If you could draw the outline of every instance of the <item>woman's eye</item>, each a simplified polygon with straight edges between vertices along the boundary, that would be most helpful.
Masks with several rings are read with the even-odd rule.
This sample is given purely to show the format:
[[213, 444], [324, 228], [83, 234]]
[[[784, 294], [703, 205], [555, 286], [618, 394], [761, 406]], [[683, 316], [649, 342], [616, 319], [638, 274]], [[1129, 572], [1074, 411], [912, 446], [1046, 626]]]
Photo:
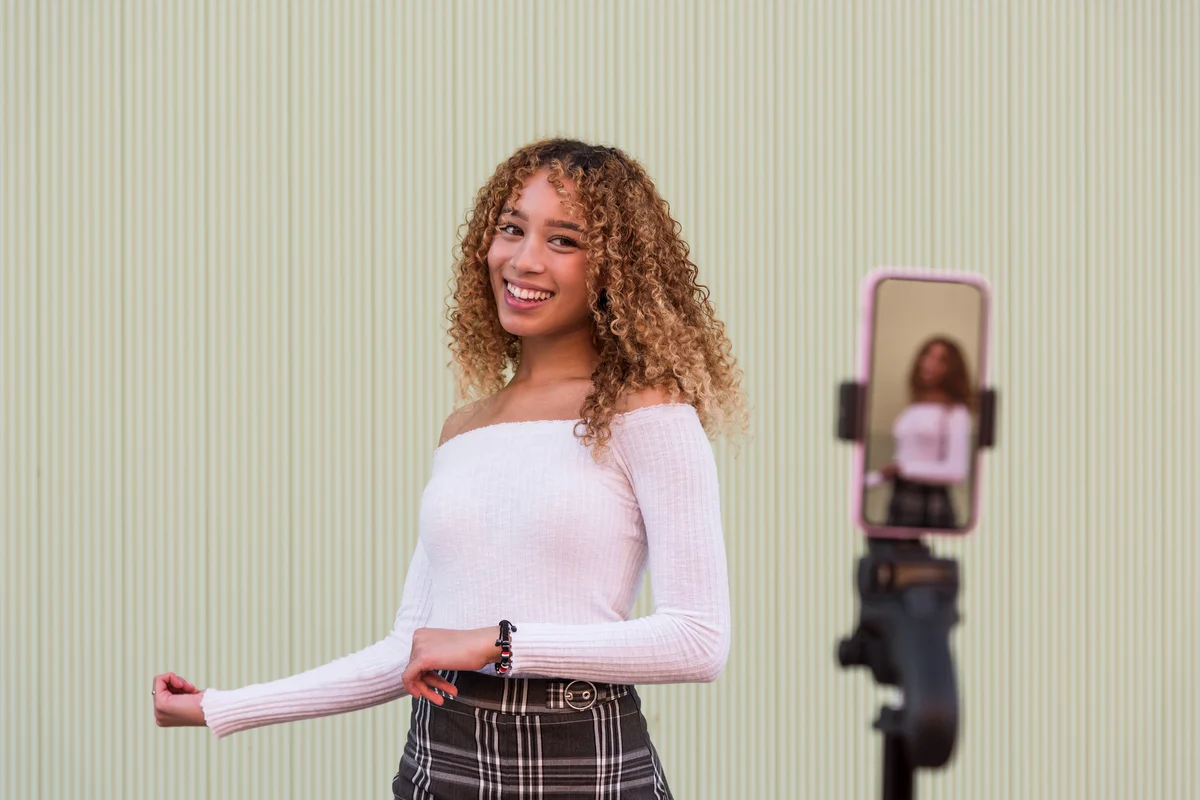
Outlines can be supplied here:
[[557, 236], [550, 239], [551, 243], [558, 245], [556, 246], [571, 248], [578, 247], [578, 243], [571, 239], [561, 236]]
[[509, 235], [520, 235], [521, 231], [518, 227], [512, 224], [504, 224], [499, 226], [498, 225], [498, 230], [502, 233]]

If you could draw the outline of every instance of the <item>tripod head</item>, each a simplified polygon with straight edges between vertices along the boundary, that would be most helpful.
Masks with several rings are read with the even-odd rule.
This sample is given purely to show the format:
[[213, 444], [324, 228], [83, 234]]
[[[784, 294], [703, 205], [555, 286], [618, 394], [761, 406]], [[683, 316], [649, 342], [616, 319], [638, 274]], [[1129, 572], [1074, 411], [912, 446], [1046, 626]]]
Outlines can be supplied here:
[[901, 747], [907, 763], [913, 767], [934, 768], [943, 766], [952, 754], [958, 727], [958, 702], [956, 678], [949, 643], [950, 630], [960, 620], [956, 605], [959, 586], [959, 566], [954, 560], [935, 557], [922, 541], [868, 539], [868, 552], [858, 561], [857, 590], [860, 602], [859, 617], [853, 635], [840, 641], [836, 654], [841, 668], [868, 667], [877, 683], [901, 689], [904, 706], [882, 710], [875, 727]]

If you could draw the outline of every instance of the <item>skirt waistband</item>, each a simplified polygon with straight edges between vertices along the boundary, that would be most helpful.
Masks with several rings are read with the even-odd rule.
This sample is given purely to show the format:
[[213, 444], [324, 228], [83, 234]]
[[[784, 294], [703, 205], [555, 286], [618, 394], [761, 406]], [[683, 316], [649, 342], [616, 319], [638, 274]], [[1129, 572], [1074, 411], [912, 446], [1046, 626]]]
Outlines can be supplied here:
[[504, 678], [476, 672], [439, 671], [438, 674], [458, 688], [457, 696], [447, 701], [508, 714], [576, 713], [590, 709], [599, 703], [609, 702], [627, 696], [633, 688], [628, 685], [597, 683], [585, 680]]

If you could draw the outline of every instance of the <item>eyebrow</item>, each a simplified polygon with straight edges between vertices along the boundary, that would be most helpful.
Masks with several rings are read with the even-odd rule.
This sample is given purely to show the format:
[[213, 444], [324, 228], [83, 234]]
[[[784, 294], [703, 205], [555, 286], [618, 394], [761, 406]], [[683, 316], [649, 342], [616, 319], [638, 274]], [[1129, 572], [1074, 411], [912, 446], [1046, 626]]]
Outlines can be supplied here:
[[[563, 220], [550, 219], [546, 221], [548, 227], [561, 228], [583, 233], [584, 229], [579, 225], [575, 223]], [[528, 222], [528, 216], [522, 212], [512, 208], [506, 207], [501, 210], [502, 215], [506, 214]]]

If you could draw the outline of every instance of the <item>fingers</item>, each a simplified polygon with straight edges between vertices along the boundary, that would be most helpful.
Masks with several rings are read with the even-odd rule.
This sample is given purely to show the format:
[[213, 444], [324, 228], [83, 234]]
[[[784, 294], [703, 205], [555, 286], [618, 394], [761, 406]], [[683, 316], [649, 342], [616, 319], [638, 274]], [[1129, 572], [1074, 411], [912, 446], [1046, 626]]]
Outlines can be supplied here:
[[430, 684], [429, 677], [434, 673], [423, 671], [417, 675], [413, 682], [419, 696], [438, 706], [444, 705], [444, 698], [435, 691]]
[[444, 705], [445, 698], [434, 689], [439, 689], [454, 697], [457, 693], [457, 688], [434, 672], [421, 669], [419, 665], [410, 663], [402, 678], [402, 682], [409, 695], [415, 699], [423, 698], [436, 705]]
[[403, 675], [402, 680], [405, 689], [409, 695], [415, 699], [426, 697], [422, 691], [423, 685], [421, 681], [421, 671], [415, 664], [410, 662]]
[[453, 697], [457, 696], [458, 691], [456, 686], [434, 672], [427, 672], [423, 677], [424, 683], [433, 689], [438, 689]]
[[181, 677], [172, 674], [171, 679], [172, 690], [176, 693], [180, 693], [193, 694], [197, 691], [194, 685]]
[[156, 676], [153, 689], [156, 697], [159, 693], [180, 694], [194, 694], [198, 692], [196, 688], [192, 683], [173, 673], [169, 672]]
[[[197, 688], [189, 681], [173, 673], [168, 672], [156, 676], [153, 685], [153, 703], [155, 722], [158, 727], [175, 727], [179, 725], [192, 723], [182, 722], [176, 718], [181, 710], [180, 702], [183, 696], [200, 694]], [[177, 697], [181, 699], [172, 699]]]

